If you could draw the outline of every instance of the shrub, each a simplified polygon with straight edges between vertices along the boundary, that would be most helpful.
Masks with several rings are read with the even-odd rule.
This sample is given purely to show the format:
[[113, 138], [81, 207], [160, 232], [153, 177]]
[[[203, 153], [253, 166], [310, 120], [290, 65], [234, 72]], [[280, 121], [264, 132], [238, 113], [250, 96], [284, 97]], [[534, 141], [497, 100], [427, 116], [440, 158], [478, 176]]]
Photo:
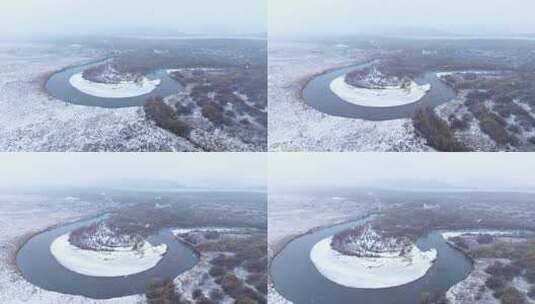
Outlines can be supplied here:
[[213, 265], [221, 267], [227, 269], [232, 269], [240, 265], [240, 261], [237, 257], [230, 255], [225, 255], [221, 254], [216, 257], [209, 262]]
[[455, 130], [465, 130], [469, 128], [470, 124], [470, 119], [471, 119], [470, 115], [465, 115], [460, 119], [456, 117], [456, 116], [452, 114], [448, 118], [451, 128]]
[[146, 115], [149, 119], [155, 122], [157, 126], [170, 131], [179, 136], [184, 137], [188, 137], [191, 130], [189, 126], [177, 118], [174, 109], [170, 106], [165, 103], [162, 98], [156, 97], [146, 102], [143, 108]]
[[479, 244], [489, 244], [493, 242], [493, 236], [489, 234], [479, 234], [476, 239]]
[[209, 270], [209, 274], [213, 277], [215, 278], [223, 276], [226, 272], [226, 270], [222, 267], [218, 266], [214, 266]]
[[516, 288], [512, 287], [508, 287], [503, 293], [500, 299], [502, 304], [523, 304], [527, 303], [525, 296], [519, 291]]
[[535, 286], [531, 286], [530, 290], [528, 291], [528, 295], [531, 299], [535, 299]]
[[515, 265], [509, 264], [505, 264], [500, 262], [496, 262], [485, 269], [485, 273], [486, 272], [493, 275], [494, 276], [498, 276], [508, 281], [512, 280], [515, 276], [517, 276], [521, 273], [521, 269]]
[[219, 289], [215, 289], [210, 292], [210, 299], [211, 299], [216, 302], [217, 302], [221, 301], [224, 297], [224, 293]]
[[489, 289], [494, 290], [499, 290], [504, 288], [505, 286], [505, 282], [502, 278], [495, 276], [490, 276], [485, 282], [485, 284]]
[[468, 150], [466, 146], [455, 138], [449, 128], [447, 123], [436, 115], [432, 109], [426, 108], [417, 111], [413, 120], [413, 124], [416, 130], [426, 139], [428, 144], [439, 151], [448, 152], [462, 152]]
[[193, 299], [197, 299], [204, 296], [203, 292], [199, 289], [195, 289], [192, 293], [192, 297]]
[[150, 283], [147, 291], [145, 295], [148, 303], [151, 304], [158, 304], [175, 303], [179, 304], [182, 303], [179, 295], [176, 291], [176, 287], [173, 281], [169, 279], [162, 280], [160, 279], [153, 279]]
[[465, 239], [462, 237], [455, 237], [451, 238], [451, 240], [454, 244], [456, 247], [467, 250], [469, 249], [469, 246]]

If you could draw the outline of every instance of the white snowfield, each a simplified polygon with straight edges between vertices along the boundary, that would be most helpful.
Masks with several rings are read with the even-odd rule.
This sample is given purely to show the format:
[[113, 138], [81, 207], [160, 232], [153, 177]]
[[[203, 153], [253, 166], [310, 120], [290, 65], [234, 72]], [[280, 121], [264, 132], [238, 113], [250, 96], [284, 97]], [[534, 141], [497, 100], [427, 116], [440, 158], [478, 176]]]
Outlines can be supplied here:
[[154, 246], [145, 241], [141, 249], [135, 250], [129, 247], [120, 248], [116, 248], [112, 251], [98, 251], [81, 249], [73, 245], [69, 241], [69, 233], [59, 237], [53, 241], [50, 247], [51, 253], [61, 265], [70, 270], [87, 276], [102, 277], [115, 277], [126, 276], [142, 272], [150, 269], [157, 265], [160, 260], [167, 251], [167, 245], [165, 244]]
[[99, 83], [90, 81], [84, 78], [82, 73], [79, 73], [72, 76], [69, 80], [70, 84], [77, 89], [82, 92], [89, 95], [106, 98], [123, 98], [134, 97], [144, 95], [149, 93], [156, 89], [160, 85], [161, 81], [159, 79], [151, 80], [145, 77], [141, 82], [128, 81], [124, 81], [117, 83]]
[[199, 227], [197, 228], [177, 228], [172, 230], [172, 232], [175, 236], [179, 236], [179, 235], [188, 233], [193, 232], [212, 232], [225, 233], [240, 232], [244, 231], [244, 229], [238, 228], [229, 228], [209, 227]]
[[421, 99], [431, 88], [431, 84], [419, 85], [413, 80], [408, 88], [395, 87], [393, 86], [380, 89], [370, 89], [354, 87], [345, 81], [345, 74], [333, 80], [330, 85], [331, 91], [343, 100], [353, 104], [370, 107], [388, 107], [399, 106], [414, 103]]
[[530, 233], [526, 231], [516, 230], [503, 231], [499, 230], [466, 230], [464, 231], [445, 231], [441, 232], [442, 237], [446, 240], [457, 237], [464, 236], [488, 235], [500, 237], [501, 236], [518, 236], [522, 234]]
[[310, 253], [310, 258], [316, 268], [324, 277], [337, 284], [351, 288], [376, 289], [400, 286], [417, 280], [425, 275], [430, 268], [437, 257], [437, 251], [433, 249], [424, 252], [413, 246], [410, 252], [402, 256], [370, 258], [344, 255], [331, 248], [331, 238], [326, 238], [317, 243], [312, 249]]
[[[71, 151], [137, 151], [200, 151], [198, 147], [191, 142], [158, 127], [146, 118], [143, 109], [138, 107], [110, 108], [91, 107], [66, 103], [49, 96], [44, 92], [37, 81], [46, 71], [53, 72], [68, 66], [74, 66], [96, 60], [104, 55], [91, 49], [66, 49], [42, 44], [25, 44], [19, 43], [14, 46], [0, 43], [0, 105], [3, 109], [0, 121], [0, 150], [4, 152]], [[228, 142], [213, 131], [204, 141], [210, 143]], [[6, 55], [13, 49], [20, 50], [20, 54]], [[25, 52], [30, 52], [33, 56], [25, 56]], [[205, 136], [206, 132], [197, 136]]]

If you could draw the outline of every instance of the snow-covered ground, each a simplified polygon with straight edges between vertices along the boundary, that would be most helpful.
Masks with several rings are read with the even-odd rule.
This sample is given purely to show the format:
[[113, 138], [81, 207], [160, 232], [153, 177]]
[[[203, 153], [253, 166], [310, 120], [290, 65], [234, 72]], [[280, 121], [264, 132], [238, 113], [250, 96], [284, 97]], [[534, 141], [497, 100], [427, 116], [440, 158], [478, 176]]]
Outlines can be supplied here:
[[160, 83], [159, 79], [151, 80], [145, 77], [139, 82], [129, 81], [124, 81], [116, 83], [101, 83], [93, 82], [84, 78], [83, 73], [79, 73], [72, 76], [69, 80], [71, 85], [83, 93], [94, 96], [108, 98], [125, 98], [139, 96], [148, 94], [158, 87]]
[[370, 107], [389, 107], [405, 105], [416, 102], [422, 98], [431, 88], [431, 84], [419, 85], [413, 81], [411, 83], [407, 88], [397, 87], [387, 87], [380, 89], [357, 88], [351, 85], [346, 82], [346, 76], [344, 75], [333, 80], [330, 85], [330, 88], [332, 92], [345, 101], [353, 104]]
[[[455, 135], [459, 140], [476, 152], [481, 151], [489, 152], [490, 151], [497, 151], [499, 146], [486, 134], [481, 129], [477, 119], [473, 118], [470, 122], [468, 128], [465, 130], [456, 130]], [[440, 105], [434, 109], [435, 113], [441, 118], [446, 121], [448, 121], [450, 116], [453, 115], [460, 118], [466, 115], [473, 117], [465, 105], [466, 91], [460, 91], [458, 97], [449, 102]]]
[[48, 304], [118, 304], [144, 303], [144, 296], [131, 296], [106, 300], [97, 300], [79, 296], [68, 295], [45, 290], [28, 283], [17, 271], [14, 259], [17, 249], [25, 239], [33, 234], [55, 225], [79, 219], [98, 212], [100, 207], [93, 202], [75, 201], [69, 200], [61, 201], [56, 198], [51, 200], [44, 196], [36, 195], [1, 195], [0, 196], [0, 304], [31, 304], [35, 303]]
[[476, 303], [489, 304], [497, 304], [501, 302], [493, 296], [492, 291], [485, 287], [485, 282], [491, 275], [484, 271], [497, 260], [495, 259], [483, 259], [475, 261], [473, 270], [466, 279], [451, 287], [446, 293], [446, 297], [451, 304], [472, 304]]
[[2, 110], [0, 117], [0, 151], [175, 151], [195, 151], [200, 150], [188, 141], [154, 125], [145, 118], [142, 109], [133, 107], [117, 109], [90, 107], [70, 104], [51, 97], [44, 92], [41, 86], [48, 74], [68, 66], [79, 64], [100, 58], [104, 55], [84, 48], [64, 49], [54, 45], [17, 43], [19, 44], [0, 44], [0, 106]]
[[467, 230], [465, 231], [447, 231], [441, 232], [442, 237], [446, 240], [457, 237], [461, 236], [474, 235], [481, 235], [504, 236], [518, 236], [529, 232], [525, 231], [514, 231], [492, 230]]
[[345, 48], [338, 48], [333, 45], [320, 46], [313, 44], [292, 42], [288, 43], [274, 41], [269, 43], [269, 64], [268, 87], [269, 105], [268, 109], [269, 151], [276, 151], [427, 151], [431, 150], [425, 143], [423, 139], [417, 137], [410, 119], [402, 119], [378, 122], [331, 116], [322, 113], [306, 105], [301, 96], [301, 90], [309, 78], [332, 68], [342, 67], [371, 60], [370, 56], [364, 51]]
[[332, 238], [326, 238], [317, 243], [312, 249], [310, 253], [310, 259], [321, 274], [329, 280], [346, 287], [372, 289], [385, 288], [403, 285], [414, 281], [424, 276], [432, 265], [437, 256], [437, 251], [434, 249], [424, 252], [413, 246], [410, 251], [402, 255], [394, 256], [390, 255], [375, 257], [362, 257], [346, 255], [342, 254], [331, 247]]
[[155, 246], [146, 241], [137, 250], [130, 247], [115, 247], [108, 250], [89, 250], [78, 248], [69, 242], [69, 238], [70, 232], [59, 237], [53, 241], [50, 247], [51, 253], [61, 265], [70, 270], [84, 275], [98, 277], [113, 277], [126, 276], [142, 272], [154, 268], [167, 251], [167, 244], [162, 244]]
[[294, 303], [288, 300], [278, 293], [276, 289], [271, 285], [269, 285], [268, 288], [268, 303], [271, 304], [292, 304]]
[[193, 232], [208, 232], [229, 233], [238, 232], [242, 232], [246, 229], [240, 228], [236, 228], [206, 227], [200, 227], [196, 228], [180, 228], [172, 229], [172, 233], [176, 236], [178, 236], [182, 234]]
[[[512, 260], [505, 258], [491, 258], [487, 257], [481, 258], [477, 257], [473, 259], [473, 269], [467, 278], [453, 286], [447, 291], [446, 296], [449, 303], [456, 304], [471, 304], [475, 303], [486, 304], [497, 304], [502, 302], [493, 295], [494, 291], [486, 286], [486, 281], [493, 275], [486, 271], [492, 265], [496, 263], [510, 264]], [[522, 239], [526, 236], [533, 235], [533, 232], [526, 230], [495, 230], [482, 229], [478, 230], [442, 231], [441, 233], [444, 239], [454, 246], [453, 238], [460, 237], [469, 243], [471, 238], [474, 243], [478, 235], [491, 235], [495, 238], [499, 238], [501, 242], [515, 242]], [[525, 303], [535, 303], [534, 299], [530, 299], [527, 295], [531, 286], [522, 276], [516, 276], [511, 282], [511, 286], [516, 288], [525, 295], [527, 300]]]

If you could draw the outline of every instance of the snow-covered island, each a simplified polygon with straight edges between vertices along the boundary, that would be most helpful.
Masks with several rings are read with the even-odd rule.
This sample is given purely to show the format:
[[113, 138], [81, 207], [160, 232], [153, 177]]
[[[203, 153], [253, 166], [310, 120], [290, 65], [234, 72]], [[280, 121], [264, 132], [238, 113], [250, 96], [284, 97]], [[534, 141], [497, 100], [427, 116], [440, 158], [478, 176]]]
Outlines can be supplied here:
[[310, 253], [310, 259], [318, 271], [326, 278], [333, 282], [343, 286], [352, 288], [375, 289], [399, 286], [412, 282], [424, 276], [430, 268], [437, 257], [437, 251], [433, 249], [423, 252], [411, 241], [406, 237], [397, 238], [380, 236], [370, 225], [363, 225], [350, 230], [344, 231], [334, 236], [322, 240], [313, 247]]
[[431, 88], [431, 84], [417, 84], [413, 79], [406, 77], [387, 76], [374, 66], [368, 69], [356, 71], [341, 76], [333, 80], [330, 84], [330, 88], [332, 92], [345, 101], [353, 104], [370, 107], [389, 107], [405, 105], [415, 102], [421, 99]]
[[90, 69], [80, 73], [75, 74], [70, 77], [69, 81], [72, 86], [82, 92], [89, 95], [106, 98], [123, 98], [134, 97], [149, 94], [159, 86], [161, 82], [159, 79], [150, 79], [144, 76], [135, 74], [121, 74], [107, 63], [101, 67]]
[[131, 237], [123, 235], [117, 236], [116, 232], [111, 229], [104, 223], [98, 223], [90, 226], [81, 230], [77, 230], [60, 236], [51, 243], [50, 250], [52, 254], [59, 263], [66, 268], [74, 272], [89, 276], [100, 277], [113, 277], [126, 276], [142, 272], [150, 269], [157, 265], [167, 251], [167, 244], [154, 245], [143, 239], [138, 236]]

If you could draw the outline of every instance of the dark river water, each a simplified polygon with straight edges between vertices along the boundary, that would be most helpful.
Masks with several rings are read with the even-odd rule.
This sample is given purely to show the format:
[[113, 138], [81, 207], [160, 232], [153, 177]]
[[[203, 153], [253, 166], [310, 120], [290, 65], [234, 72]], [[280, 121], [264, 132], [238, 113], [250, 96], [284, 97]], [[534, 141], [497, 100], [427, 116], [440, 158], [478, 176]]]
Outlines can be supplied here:
[[323, 277], [316, 269], [309, 257], [310, 251], [316, 243], [339, 232], [362, 223], [362, 221], [358, 221], [322, 229], [298, 238], [290, 242], [274, 259], [271, 266], [271, 273], [274, 285], [280, 294], [289, 300], [297, 304], [306, 304], [310, 303], [325, 304], [331, 303], [342, 304], [417, 304], [423, 292], [445, 292], [452, 286], [466, 278], [472, 270], [472, 265], [469, 259], [459, 251], [448, 245], [438, 232], [432, 232], [419, 238], [417, 242], [418, 247], [424, 251], [434, 247], [438, 252], [438, 258], [425, 276], [418, 280], [402, 286], [380, 289], [360, 289], [344, 287], [336, 284]]
[[439, 79], [434, 72], [427, 72], [414, 80], [419, 84], [431, 84], [431, 88], [426, 95], [416, 102], [405, 105], [390, 107], [370, 107], [357, 105], [344, 101], [331, 91], [330, 85], [333, 80], [352, 71], [365, 68], [377, 63], [377, 61], [368, 63], [344, 68], [331, 71], [313, 78], [305, 87], [303, 93], [305, 102], [312, 107], [324, 113], [335, 116], [368, 120], [377, 121], [389, 120], [412, 117], [418, 109], [428, 107], [432, 108], [444, 103], [450, 101], [456, 97], [455, 91]]
[[85, 70], [91, 67], [96, 66], [105, 62], [106, 60], [65, 69], [54, 74], [46, 81], [46, 90], [55, 97], [66, 102], [81, 105], [114, 108], [141, 106], [149, 99], [156, 96], [165, 97], [180, 92], [183, 88], [179, 83], [168, 76], [167, 71], [163, 70], [159, 70], [146, 76], [152, 79], [161, 79], [161, 84], [148, 94], [133, 97], [123, 98], [106, 98], [89, 95], [82, 92], [77, 89], [70, 84], [69, 80], [72, 76]]
[[195, 252], [189, 247], [175, 239], [170, 230], [165, 229], [150, 237], [148, 241], [153, 244], [166, 243], [169, 249], [155, 267], [144, 272], [124, 277], [116, 277], [108, 278], [87, 276], [70, 271], [57, 262], [50, 251], [50, 245], [56, 238], [77, 228], [96, 221], [92, 220], [82, 221], [56, 228], [39, 234], [30, 239], [21, 249], [17, 256], [17, 264], [25, 279], [31, 283], [44, 289], [66, 294], [79, 295], [97, 299], [104, 299], [144, 293], [152, 278], [173, 278], [190, 269], [199, 261]]

